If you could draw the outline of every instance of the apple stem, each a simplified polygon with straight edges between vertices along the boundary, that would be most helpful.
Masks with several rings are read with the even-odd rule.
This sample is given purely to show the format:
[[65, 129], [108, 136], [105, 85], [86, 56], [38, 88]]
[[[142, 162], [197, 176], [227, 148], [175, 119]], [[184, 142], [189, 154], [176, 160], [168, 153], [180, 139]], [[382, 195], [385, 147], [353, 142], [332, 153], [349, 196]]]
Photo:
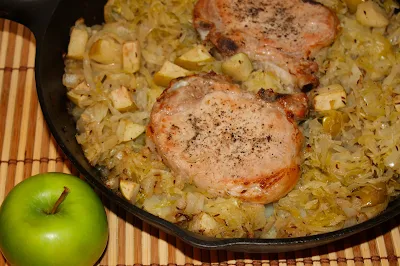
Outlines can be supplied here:
[[59, 205], [63, 202], [70, 191], [69, 188], [65, 187], [64, 186], [64, 190], [54, 205], [50, 213], [48, 214], [55, 214]]

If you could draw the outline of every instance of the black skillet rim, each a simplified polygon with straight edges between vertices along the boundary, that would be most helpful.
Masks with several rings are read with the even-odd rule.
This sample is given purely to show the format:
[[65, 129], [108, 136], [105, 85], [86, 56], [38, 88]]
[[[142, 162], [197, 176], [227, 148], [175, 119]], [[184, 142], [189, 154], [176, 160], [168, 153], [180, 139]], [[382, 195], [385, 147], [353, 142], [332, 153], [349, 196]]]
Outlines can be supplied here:
[[222, 239], [206, 237], [190, 232], [177, 226], [163, 219], [149, 213], [133, 205], [106, 187], [102, 181], [82, 165], [78, 161], [68, 143], [63, 141], [62, 135], [64, 134], [62, 127], [57, 127], [52, 119], [50, 114], [51, 104], [45, 100], [45, 94], [47, 93], [41, 83], [39, 58], [41, 54], [40, 47], [43, 40], [39, 40], [44, 36], [39, 36], [36, 59], [36, 70], [35, 74], [36, 78], [38, 99], [46, 122], [53, 136], [61, 149], [74, 166], [85, 178], [89, 183], [101, 191], [107, 197], [112, 201], [134, 215], [154, 226], [163, 230], [179, 238], [195, 247], [206, 249], [221, 249], [244, 252], [264, 252], [271, 253], [292, 251], [315, 247], [335, 241], [355, 234], [378, 225], [400, 214], [400, 196], [391, 202], [388, 208], [379, 215], [362, 223], [350, 227], [327, 233], [309, 236], [292, 238], [264, 239], [236, 238]]
[[400, 198], [395, 199], [388, 208], [381, 214], [360, 224], [332, 232], [317, 235], [293, 238], [265, 239], [233, 238], [229, 239], [215, 239], [203, 237], [187, 231], [163, 219], [149, 213], [131, 204], [106, 187], [100, 180], [89, 173], [74, 157], [67, 144], [63, 142], [60, 136], [60, 129], [55, 126], [50, 118], [46, 104], [44, 101], [42, 88], [38, 85], [37, 91], [40, 104], [46, 121], [52, 134], [64, 153], [81, 174], [94, 186], [110, 199], [128, 211], [147, 222], [176, 236], [195, 247], [209, 249], [229, 249], [235, 246], [243, 250], [249, 249], [249, 253], [254, 249], [257, 251], [264, 247], [269, 247], [268, 250], [276, 248], [283, 249], [288, 251], [314, 247], [347, 237], [378, 225], [394, 217], [400, 213]]

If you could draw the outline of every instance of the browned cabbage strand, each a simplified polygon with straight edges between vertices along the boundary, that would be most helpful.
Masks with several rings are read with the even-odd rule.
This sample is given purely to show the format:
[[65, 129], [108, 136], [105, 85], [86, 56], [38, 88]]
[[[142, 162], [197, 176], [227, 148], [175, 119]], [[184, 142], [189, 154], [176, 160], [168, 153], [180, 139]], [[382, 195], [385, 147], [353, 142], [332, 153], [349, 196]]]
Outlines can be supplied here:
[[[274, 204], [264, 205], [247, 203], [228, 197], [212, 197], [208, 193], [178, 179], [146, 145], [145, 130], [153, 104], [171, 78], [204, 71], [229, 74], [246, 90], [256, 92], [262, 88], [272, 88], [279, 92], [286, 92], [283, 84], [274, 73], [254, 68], [249, 61], [247, 70], [235, 69], [235, 65], [224, 63], [210, 44], [202, 44], [192, 26], [192, 13], [195, 0], [110, 0], [104, 8], [105, 24], [88, 27], [80, 19], [72, 29], [70, 49], [65, 61], [65, 74], [63, 78], [71, 103], [71, 111], [76, 120], [78, 134], [77, 139], [90, 163], [98, 168], [104, 176], [106, 185], [143, 209], [190, 230], [206, 235], [221, 237], [250, 237], [269, 238], [311, 235], [340, 229], [366, 220], [380, 213], [399, 192], [400, 148], [400, 15], [394, 15], [394, 9], [399, 7], [393, 1], [373, 2], [378, 8], [377, 18], [367, 20], [356, 12], [361, 0], [324, 0], [320, 2], [336, 11], [341, 22], [341, 32], [332, 46], [324, 49], [315, 57], [321, 69], [319, 75], [321, 86], [309, 94], [311, 100], [318, 95], [319, 89], [333, 85], [343, 90], [347, 100], [326, 110], [312, 111], [309, 118], [300, 125], [306, 139], [301, 180], [289, 194]], [[199, 63], [188, 62], [181, 56], [199, 46], [213, 55]], [[238, 71], [246, 71], [246, 75], [238, 75]]]

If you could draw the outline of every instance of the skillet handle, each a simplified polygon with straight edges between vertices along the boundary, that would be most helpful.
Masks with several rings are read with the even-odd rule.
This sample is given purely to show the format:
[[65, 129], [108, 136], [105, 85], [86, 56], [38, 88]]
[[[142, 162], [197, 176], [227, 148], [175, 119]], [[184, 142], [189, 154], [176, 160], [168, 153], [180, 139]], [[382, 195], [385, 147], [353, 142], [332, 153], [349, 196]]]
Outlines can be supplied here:
[[0, 18], [3, 18], [15, 21], [24, 25], [27, 27], [36, 35], [43, 33], [47, 26], [54, 11], [60, 0], [0, 0]]

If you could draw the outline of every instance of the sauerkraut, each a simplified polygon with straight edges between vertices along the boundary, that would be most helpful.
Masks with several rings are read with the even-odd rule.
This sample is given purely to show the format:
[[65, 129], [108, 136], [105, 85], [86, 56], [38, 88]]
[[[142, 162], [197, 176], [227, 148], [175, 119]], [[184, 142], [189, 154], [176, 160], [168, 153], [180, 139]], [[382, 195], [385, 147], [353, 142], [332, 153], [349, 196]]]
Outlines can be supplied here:
[[[354, 14], [355, 0], [347, 1], [332, 0], [320, 2], [336, 11], [341, 23], [341, 32], [333, 44], [317, 54], [315, 59], [319, 66], [320, 87], [338, 84], [346, 90], [347, 100], [342, 108], [311, 113], [301, 126], [305, 139], [301, 178], [293, 190], [277, 202], [266, 205], [247, 203], [231, 197], [215, 197], [175, 177], [146, 143], [145, 130], [153, 104], [165, 88], [159, 85], [171, 80], [173, 74], [162, 70], [165, 62], [175, 62], [178, 57], [200, 45], [213, 54], [213, 59], [197, 62], [194, 68], [178, 74], [214, 71], [221, 74], [221, 60], [210, 44], [202, 43], [192, 25], [192, 13], [195, 0], [109, 0], [104, 9], [105, 24], [87, 27], [82, 20], [78, 20], [72, 30], [69, 53], [66, 57], [63, 81], [70, 101], [70, 111], [76, 120], [77, 132], [76, 138], [89, 162], [100, 170], [108, 187], [143, 209], [197, 233], [219, 237], [249, 237], [268, 238], [301, 236], [333, 231], [365, 221], [383, 211], [391, 200], [398, 196], [400, 189], [400, 95], [400, 17], [397, 4], [393, 1], [375, 2], [383, 11], [389, 22], [388, 26], [378, 28], [360, 24]], [[269, 87], [280, 93], [287, 93], [284, 83], [274, 73], [255, 68], [247, 79], [240, 83], [243, 89], [256, 93], [261, 88]], [[311, 100], [315, 90], [308, 93]], [[193, 66], [192, 61], [183, 66]]]

